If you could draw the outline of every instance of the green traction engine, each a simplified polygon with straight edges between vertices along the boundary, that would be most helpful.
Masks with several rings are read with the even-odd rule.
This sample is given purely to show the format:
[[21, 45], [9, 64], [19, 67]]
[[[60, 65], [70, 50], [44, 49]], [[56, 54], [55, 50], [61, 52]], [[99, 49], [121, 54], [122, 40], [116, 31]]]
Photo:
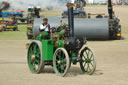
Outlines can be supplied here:
[[96, 63], [94, 57], [95, 56], [93, 52], [90, 48], [86, 46], [86, 38], [76, 37], [74, 35], [74, 26], [73, 9], [74, 4], [67, 4], [68, 10], [69, 15], [68, 18], [69, 25], [65, 25], [61, 26], [57, 29], [52, 29], [52, 31], [50, 33], [46, 32], [40, 32], [40, 34], [33, 40], [29, 46], [28, 50], [27, 59], [29, 68], [32, 73], [40, 73], [44, 70], [44, 66], [49, 65], [50, 65], [53, 67], [56, 74], [64, 77], [67, 73], [70, 68], [71, 64], [76, 65], [78, 62], [80, 65], [80, 67], [83, 73], [91, 75], [93, 74], [96, 68]]

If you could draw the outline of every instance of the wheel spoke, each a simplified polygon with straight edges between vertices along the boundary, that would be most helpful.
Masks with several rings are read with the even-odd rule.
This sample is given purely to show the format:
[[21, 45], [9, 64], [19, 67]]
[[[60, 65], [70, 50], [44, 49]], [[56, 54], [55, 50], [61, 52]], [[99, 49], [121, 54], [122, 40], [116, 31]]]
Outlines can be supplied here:
[[63, 53], [64, 52], [60, 51], [60, 57], [59, 55], [60, 59], [61, 63], [63, 58], [63, 56], [62, 58]]
[[30, 51], [30, 55], [34, 54], [33, 49], [32, 51], [32, 47], [31, 46], [29, 53]]
[[37, 52], [37, 45], [35, 45], [33, 49], [34, 49], [34, 52]]
[[63, 61], [63, 64], [66, 64], [66, 61]]
[[59, 66], [61, 71], [59, 72], [63, 73], [65, 69], [64, 67], [64, 63], [65, 64], [67, 63], [63, 60], [65, 59], [62, 59], [62, 56], [60, 60], [59, 59], [60, 63], [60, 64], [57, 65]]
[[84, 56], [84, 52], [83, 55], [84, 59], [86, 59], [85, 54]]
[[39, 66], [40, 62], [38, 59], [37, 59], [35, 59], [35, 64], [36, 62]]
[[36, 68], [37, 65], [39, 67], [40, 64], [38, 60], [36, 59], [33, 61], [32, 62], [33, 70], [37, 71], [38, 68]]
[[95, 61], [93, 60], [95, 59], [91, 60], [89, 61]]
[[35, 62], [31, 60], [31, 61], [32, 66]]
[[36, 72], [35, 64], [33, 64], [33, 70], [35, 70]]
[[28, 53], [28, 55], [31, 59], [32, 54], [33, 53]]
[[86, 63], [85, 61], [83, 67], [85, 67]]
[[87, 64], [87, 73], [89, 70], [89, 64]]
[[87, 65], [87, 70], [86, 70], [88, 73], [88, 67]]
[[90, 73], [91, 69], [89, 65], [89, 64], [88, 62], [88, 67], [90, 69], [88, 69]]
[[94, 67], [92, 63], [89, 63], [93, 66], [91, 67]]
[[31, 46], [32, 52], [34, 52], [34, 45]]
[[60, 56], [58, 51], [56, 54], [56, 55], [60, 61]]
[[56, 59], [55, 61], [57, 62], [60, 61]]
[[90, 53], [89, 49], [88, 52], [86, 50], [87, 58], [89, 58], [89, 51]]
[[35, 56], [38, 58], [40, 57], [40, 52], [37, 52]]
[[61, 71], [64, 71], [64, 67], [65, 66], [61, 65]]
[[91, 54], [90, 59], [92, 58], [93, 54]]
[[32, 52], [32, 46], [30, 49], [30, 52]]
[[55, 65], [58, 67], [61, 65], [59, 64]]

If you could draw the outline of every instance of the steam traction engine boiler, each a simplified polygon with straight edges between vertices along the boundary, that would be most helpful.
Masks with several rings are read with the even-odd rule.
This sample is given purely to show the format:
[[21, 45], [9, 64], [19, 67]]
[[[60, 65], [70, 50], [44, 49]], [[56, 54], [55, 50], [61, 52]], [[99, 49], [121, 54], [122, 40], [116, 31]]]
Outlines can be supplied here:
[[[103, 14], [91, 14], [89, 13], [87, 18], [75, 18], [74, 19], [74, 36], [79, 37], [85, 37], [86, 35], [86, 39], [89, 40], [117, 40], [121, 39], [121, 27], [119, 18], [115, 16], [112, 5], [111, 0], [108, 0], [108, 16], [106, 16]], [[27, 33], [29, 33], [28, 36], [28, 39], [33, 39], [34, 36], [38, 36], [37, 35], [39, 31], [38, 28], [39, 30], [39, 25], [41, 24], [42, 20], [43, 19], [36, 19], [35, 17], [34, 22], [31, 26], [30, 25], [31, 31]], [[56, 27], [60, 26], [60, 21], [68, 23], [68, 19], [67, 16], [68, 18], [67, 14], [68, 16], [68, 11], [65, 12], [67, 17], [66, 18], [56, 17], [49, 17], [48, 20], [49, 18], [49, 22], [51, 26], [52, 27]], [[91, 18], [91, 15], [96, 15], [96, 18]], [[75, 9], [74, 12], [74, 17], [76, 17], [75, 14], [75, 13], [77, 14], [80, 12], [75, 12]], [[64, 12], [63, 15], [65, 15]], [[30, 37], [29, 34], [31, 35]], [[81, 13], [83, 13], [82, 11]]]
[[56, 74], [64, 77], [68, 71], [71, 65], [71, 63], [75, 65], [75, 64], [80, 63], [80, 67], [83, 73], [85, 73], [91, 75], [93, 74], [96, 68], [95, 56], [92, 50], [87, 46], [86, 45], [86, 41], [85, 37], [76, 37], [74, 34], [74, 25], [73, 8], [74, 4], [68, 3], [70, 4], [67, 4], [69, 16], [68, 17], [68, 26], [59, 27], [57, 30], [53, 29], [52, 30], [50, 33], [46, 32], [40, 32], [40, 34], [34, 38], [36, 39], [32, 41], [29, 47], [27, 57], [28, 64], [29, 68], [32, 73], [39, 73], [43, 71], [44, 67], [44, 66], [49, 65], [53, 66], [54, 70]]
[[[108, 0], [108, 16], [104, 15], [106, 14], [97, 13], [99, 14], [94, 14], [88, 13], [87, 17], [85, 19], [84, 17], [80, 18], [75, 18], [74, 21], [74, 31], [79, 37], [86, 36], [87, 40], [117, 40], [121, 39], [121, 27], [119, 18], [116, 15], [115, 17], [115, 13], [114, 13], [112, 4], [111, 0]], [[67, 18], [63, 16], [64, 17], [63, 21], [68, 22], [68, 19]], [[53, 20], [51, 18], [51, 21], [54, 21], [57, 22], [57, 19], [53, 19]], [[68, 15], [67, 10], [63, 15], [65, 14]], [[75, 11], [74, 9], [74, 13], [75, 15]], [[91, 16], [94, 15], [93, 17]], [[56, 25], [55, 22], [54, 24]], [[94, 17], [95, 16], [97, 17]]]

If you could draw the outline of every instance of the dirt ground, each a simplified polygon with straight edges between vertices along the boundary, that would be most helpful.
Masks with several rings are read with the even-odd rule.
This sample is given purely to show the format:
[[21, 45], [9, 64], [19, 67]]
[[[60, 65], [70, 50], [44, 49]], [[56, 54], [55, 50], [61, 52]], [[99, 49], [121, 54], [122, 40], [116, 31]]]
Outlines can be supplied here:
[[[93, 74], [95, 75], [83, 75], [81, 71], [78, 63], [76, 66], [72, 66], [67, 76], [63, 78], [56, 75], [54, 72], [52, 67], [46, 67], [44, 71], [44, 73], [38, 74], [32, 74], [28, 68], [27, 63], [27, 56], [26, 58], [27, 51], [25, 48], [25, 44], [30, 41], [24, 40], [7, 40], [9, 39], [4, 40], [0, 40], [0, 85], [128, 85], [128, 7], [126, 6], [115, 6], [114, 9], [117, 16], [121, 19], [122, 29], [122, 34], [123, 38], [122, 40], [102, 41], [89, 41], [88, 43], [89, 47], [93, 48], [94, 52], [95, 50], [97, 64], [97, 68], [95, 73]], [[102, 6], [98, 7], [95, 6], [91, 7], [90, 6], [84, 9], [88, 12], [98, 13], [101, 12], [107, 12], [106, 6]]]

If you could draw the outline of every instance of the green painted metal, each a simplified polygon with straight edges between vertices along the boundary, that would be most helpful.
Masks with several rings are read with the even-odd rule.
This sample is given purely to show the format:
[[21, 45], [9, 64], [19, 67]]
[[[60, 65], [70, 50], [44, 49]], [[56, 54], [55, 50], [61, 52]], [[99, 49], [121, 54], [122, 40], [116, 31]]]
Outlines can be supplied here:
[[42, 40], [42, 49], [43, 53], [42, 51], [43, 55], [44, 56], [42, 56], [44, 61], [48, 61], [53, 60], [53, 49], [54, 51], [53, 44], [53, 40]]
[[78, 57], [78, 54], [73, 52], [72, 55], [72, 57]]
[[56, 38], [57, 41], [61, 39], [59, 38], [61, 38], [64, 36], [64, 32], [65, 32], [63, 29], [62, 31], [55, 33], [52, 35], [52, 39]]
[[43, 38], [44, 39], [48, 37], [48, 32], [40, 32], [40, 33], [36, 38], [36, 40], [40, 40], [40, 42]]
[[54, 39], [59, 40], [59, 35], [58, 34], [54, 34], [53, 36], [52, 34], [52, 39], [56, 38]]
[[40, 67], [40, 62], [41, 58], [40, 54], [40, 50], [37, 44], [35, 43], [31, 44], [31, 45], [28, 51], [28, 58], [27, 56], [28, 60], [28, 65], [30, 69], [33, 73], [37, 72]]
[[63, 31], [60, 31], [60, 37], [64, 35], [65, 30], [61, 30]]
[[57, 48], [64, 47], [64, 40], [59, 40], [55, 42], [56, 49]]
[[74, 58], [78, 57], [78, 53], [72, 52], [72, 56], [70, 57], [71, 59], [70, 59], [73, 64], [78, 64], [76, 63], [80, 61], [77, 60], [72, 60], [73, 57]]

